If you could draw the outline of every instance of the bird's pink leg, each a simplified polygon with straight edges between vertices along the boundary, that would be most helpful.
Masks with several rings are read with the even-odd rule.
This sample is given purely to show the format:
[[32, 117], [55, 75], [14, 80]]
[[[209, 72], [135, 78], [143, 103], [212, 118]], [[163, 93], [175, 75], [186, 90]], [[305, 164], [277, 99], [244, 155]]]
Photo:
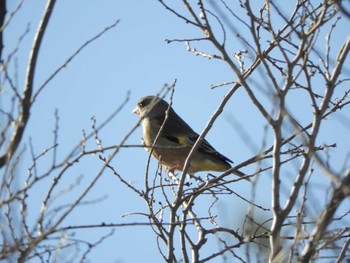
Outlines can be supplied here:
[[170, 172], [174, 174], [175, 170], [182, 170], [183, 165], [182, 167], [182, 165], [178, 163], [178, 164], [175, 165], [171, 167], [166, 167], [168, 168], [168, 172]]

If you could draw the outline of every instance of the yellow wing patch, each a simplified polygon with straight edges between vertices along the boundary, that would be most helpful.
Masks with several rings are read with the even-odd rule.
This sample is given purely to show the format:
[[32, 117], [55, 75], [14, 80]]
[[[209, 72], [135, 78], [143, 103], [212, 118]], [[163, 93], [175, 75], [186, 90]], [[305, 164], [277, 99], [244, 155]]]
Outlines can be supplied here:
[[177, 136], [178, 143], [184, 146], [191, 146], [193, 145], [189, 144], [186, 136]]

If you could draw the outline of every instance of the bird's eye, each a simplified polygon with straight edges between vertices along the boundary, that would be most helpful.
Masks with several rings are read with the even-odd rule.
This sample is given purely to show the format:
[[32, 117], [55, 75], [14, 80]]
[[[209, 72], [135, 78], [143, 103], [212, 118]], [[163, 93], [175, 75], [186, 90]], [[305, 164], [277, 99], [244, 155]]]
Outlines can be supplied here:
[[139, 102], [138, 105], [140, 108], [144, 107], [144, 102]]

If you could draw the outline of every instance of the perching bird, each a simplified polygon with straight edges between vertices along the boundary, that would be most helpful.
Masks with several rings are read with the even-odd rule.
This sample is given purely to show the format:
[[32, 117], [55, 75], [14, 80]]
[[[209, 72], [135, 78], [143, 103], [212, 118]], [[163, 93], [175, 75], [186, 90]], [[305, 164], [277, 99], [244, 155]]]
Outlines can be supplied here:
[[[166, 116], [166, 112], [169, 108], [167, 119], [158, 137], [154, 149], [153, 147], [152, 155], [171, 171], [178, 170], [182, 171], [184, 165], [188, 155], [199, 136], [185, 121], [180, 118], [167, 102], [160, 98], [155, 96], [147, 96], [139, 99], [137, 106], [132, 112], [139, 115], [142, 120], [143, 134], [143, 139], [147, 150], [150, 151], [156, 137], [163, 123]], [[213, 171], [224, 172], [231, 168], [232, 161], [217, 151], [204, 139], [197, 150], [192, 157], [188, 171], [189, 175], [201, 171]], [[244, 176], [244, 174], [238, 171], [234, 171], [233, 173], [240, 176]]]

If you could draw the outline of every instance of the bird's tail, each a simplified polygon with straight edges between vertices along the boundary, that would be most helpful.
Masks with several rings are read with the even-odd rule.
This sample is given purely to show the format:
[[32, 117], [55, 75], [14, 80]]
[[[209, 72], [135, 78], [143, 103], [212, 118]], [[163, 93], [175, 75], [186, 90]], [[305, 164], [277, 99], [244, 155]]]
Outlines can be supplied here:
[[249, 177], [249, 176], [242, 172], [236, 169], [233, 169], [231, 173], [240, 177], [241, 177], [246, 180], [250, 182], [252, 182]]

